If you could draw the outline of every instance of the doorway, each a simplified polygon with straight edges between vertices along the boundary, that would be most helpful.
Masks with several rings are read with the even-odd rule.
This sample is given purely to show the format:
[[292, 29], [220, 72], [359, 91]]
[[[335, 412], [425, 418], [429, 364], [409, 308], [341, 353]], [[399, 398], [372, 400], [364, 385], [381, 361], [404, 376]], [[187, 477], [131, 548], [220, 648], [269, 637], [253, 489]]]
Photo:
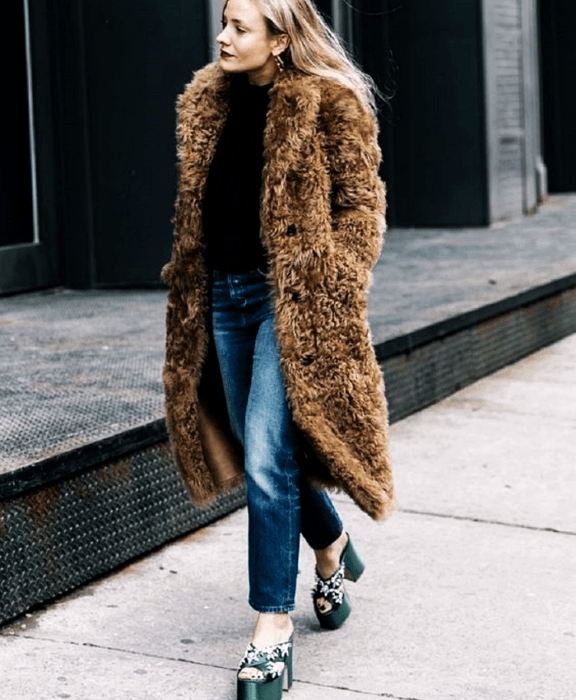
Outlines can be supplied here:
[[[27, 0], [8, 3], [3, 12], [1, 51], [2, 65], [8, 68], [4, 73], [5, 94], [10, 97], [4, 102], [3, 115], [4, 135], [3, 156], [0, 166], [0, 294], [52, 286], [58, 283], [55, 246], [49, 244], [49, 225], [42, 231], [42, 225], [50, 221], [50, 213], [46, 210], [44, 220], [39, 222], [39, 203], [37, 173], [38, 159], [36, 144], [35, 103], [45, 90], [35, 91], [33, 52], [38, 59], [47, 47], [35, 33], [34, 28], [45, 29], [47, 19], [40, 2], [32, 19]], [[37, 61], [40, 65], [37, 77], [41, 82], [43, 77], [39, 71], [45, 70], [45, 61]], [[38, 45], [33, 45], [35, 38], [40, 39]]]
[[3, 108], [3, 119], [5, 134], [2, 164], [0, 171], [0, 247], [35, 242], [33, 197], [31, 132], [29, 119], [30, 105], [28, 90], [26, 29], [23, 4], [9, 3], [5, 9], [2, 30], [3, 35], [0, 51], [2, 65], [11, 66], [11, 70], [5, 71], [6, 94], [12, 95]]

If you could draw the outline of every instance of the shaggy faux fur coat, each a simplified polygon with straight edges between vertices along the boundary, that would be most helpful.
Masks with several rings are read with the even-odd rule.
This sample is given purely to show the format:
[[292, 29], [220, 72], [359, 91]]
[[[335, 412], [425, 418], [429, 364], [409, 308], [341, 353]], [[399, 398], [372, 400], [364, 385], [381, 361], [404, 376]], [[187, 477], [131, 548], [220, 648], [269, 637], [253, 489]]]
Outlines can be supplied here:
[[[264, 139], [264, 166], [261, 196], [261, 238], [270, 263], [269, 283], [282, 368], [294, 420], [305, 437], [305, 451], [301, 456], [301, 468], [315, 484], [343, 489], [374, 519], [384, 518], [393, 508], [394, 499], [387, 440], [387, 414], [382, 377], [373, 351], [367, 316], [367, 293], [371, 269], [379, 257], [384, 229], [384, 187], [377, 174], [380, 161], [376, 124], [351, 91], [333, 82], [285, 69], [272, 87]], [[198, 71], [177, 102], [177, 128], [179, 180], [174, 221], [174, 246], [171, 260], [162, 271], [169, 288], [167, 315], [167, 348], [164, 374], [167, 422], [176, 459], [195, 502], [202, 505], [242, 480], [243, 456], [231, 434], [210, 327], [210, 283], [204, 256], [202, 205], [209, 167], [229, 110], [231, 78], [213, 63]]]

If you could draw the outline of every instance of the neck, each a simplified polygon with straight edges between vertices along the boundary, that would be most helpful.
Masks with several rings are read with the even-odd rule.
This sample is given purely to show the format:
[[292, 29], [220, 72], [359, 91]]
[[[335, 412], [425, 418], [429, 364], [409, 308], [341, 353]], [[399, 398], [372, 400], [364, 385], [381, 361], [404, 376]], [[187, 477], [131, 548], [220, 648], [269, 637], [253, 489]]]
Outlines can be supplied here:
[[274, 82], [278, 74], [278, 69], [275, 61], [272, 56], [266, 64], [257, 70], [247, 72], [248, 81], [250, 85], [259, 86], [264, 86]]

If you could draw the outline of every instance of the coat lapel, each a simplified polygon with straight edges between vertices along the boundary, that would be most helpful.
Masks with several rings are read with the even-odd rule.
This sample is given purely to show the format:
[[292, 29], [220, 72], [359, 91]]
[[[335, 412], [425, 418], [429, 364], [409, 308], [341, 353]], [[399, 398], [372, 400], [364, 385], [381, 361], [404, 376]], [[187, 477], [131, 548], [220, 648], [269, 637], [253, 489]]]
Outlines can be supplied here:
[[[286, 210], [288, 203], [284, 195], [286, 179], [297, 170], [303, 151], [310, 143], [316, 128], [320, 100], [320, 96], [311, 79], [301, 75], [297, 76], [287, 68], [279, 76], [270, 91], [271, 100], [264, 139], [264, 154], [265, 162], [262, 185], [262, 213], [271, 212], [280, 217], [288, 216], [292, 213]], [[263, 220], [262, 225], [265, 238], [270, 222]]]
[[202, 80], [190, 90], [185, 91], [178, 101], [178, 112], [179, 116], [177, 130], [181, 176], [184, 186], [202, 201], [210, 164], [213, 158], [217, 143], [225, 124], [229, 112], [230, 102], [230, 78], [217, 67], [213, 66], [214, 71], [205, 71], [202, 76]]

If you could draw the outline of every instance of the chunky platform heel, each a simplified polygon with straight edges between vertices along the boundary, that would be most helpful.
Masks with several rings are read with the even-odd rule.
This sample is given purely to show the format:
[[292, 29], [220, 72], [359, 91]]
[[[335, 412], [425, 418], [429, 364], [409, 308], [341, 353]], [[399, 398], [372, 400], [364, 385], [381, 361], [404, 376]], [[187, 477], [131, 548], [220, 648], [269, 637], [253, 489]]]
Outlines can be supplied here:
[[[354, 582], [358, 580], [364, 571], [365, 566], [356, 551], [349, 536], [348, 541], [340, 558], [340, 565], [334, 574], [327, 579], [322, 579], [316, 570], [315, 586], [312, 591], [315, 613], [322, 628], [333, 630], [338, 629], [347, 619], [351, 611], [350, 599], [344, 589], [344, 578]], [[328, 612], [322, 612], [317, 605], [320, 599], [327, 601], [332, 606]]]
[[364, 572], [365, 566], [356, 551], [349, 535], [348, 536], [348, 541], [342, 553], [340, 561], [344, 568], [344, 577], [352, 582], [356, 582]]
[[262, 677], [254, 679], [237, 678], [237, 700], [281, 700], [283, 690], [289, 690], [292, 684], [293, 676], [293, 635], [289, 641], [260, 649], [251, 644], [247, 648], [246, 654], [239, 664], [238, 672], [246, 668], [254, 668], [261, 672]]

